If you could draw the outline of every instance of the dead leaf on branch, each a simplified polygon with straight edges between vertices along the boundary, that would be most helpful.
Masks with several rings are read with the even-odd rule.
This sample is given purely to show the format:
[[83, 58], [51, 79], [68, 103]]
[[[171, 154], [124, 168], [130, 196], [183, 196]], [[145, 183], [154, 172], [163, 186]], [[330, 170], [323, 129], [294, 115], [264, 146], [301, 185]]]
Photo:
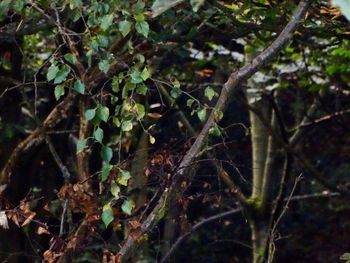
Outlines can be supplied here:
[[69, 207], [76, 212], [83, 212], [87, 214], [92, 214], [96, 212], [97, 211], [96, 204], [89, 194], [86, 193], [84, 188], [83, 185], [78, 183], [79, 184], [67, 184], [63, 185], [58, 193], [58, 195], [59, 199], [63, 200], [67, 199], [68, 201]]
[[33, 219], [36, 215], [36, 212], [30, 210], [30, 204], [28, 201], [22, 200], [20, 203], [19, 207], [16, 209], [10, 210], [7, 215], [9, 219], [10, 219], [19, 227], [23, 227], [29, 224]]
[[129, 221], [129, 223], [132, 228], [132, 229], [136, 229], [140, 227], [141, 227], [141, 223], [137, 220], [133, 220]]
[[50, 263], [52, 263], [57, 262], [58, 258], [63, 254], [62, 252], [58, 253], [55, 252], [51, 250], [46, 250], [43, 254], [43, 255], [45, 262]]

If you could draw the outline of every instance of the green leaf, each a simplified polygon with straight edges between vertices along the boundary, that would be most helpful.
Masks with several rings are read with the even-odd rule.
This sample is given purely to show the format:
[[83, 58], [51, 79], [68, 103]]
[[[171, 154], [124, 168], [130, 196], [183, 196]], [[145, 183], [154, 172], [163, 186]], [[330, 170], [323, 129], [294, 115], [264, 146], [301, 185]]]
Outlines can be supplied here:
[[109, 40], [107, 36], [103, 35], [97, 35], [97, 42], [99, 46], [100, 47], [107, 48], [109, 43]]
[[103, 163], [103, 165], [101, 171], [101, 182], [105, 181], [108, 177], [113, 166], [108, 163]]
[[130, 75], [131, 79], [131, 83], [136, 84], [138, 84], [143, 82], [143, 77], [142, 79], [141, 74], [139, 70], [137, 69], [133, 69]]
[[126, 214], [130, 216], [132, 214], [132, 210], [134, 206], [134, 202], [132, 200], [128, 199], [124, 200], [124, 201], [121, 207], [122, 211]]
[[67, 77], [70, 71], [70, 70], [67, 66], [63, 66], [57, 73], [54, 80], [54, 84], [59, 84], [66, 80]]
[[100, 22], [100, 26], [103, 31], [105, 31], [112, 25], [113, 21], [113, 14], [108, 14], [110, 15], [106, 15], [102, 17]]
[[21, 0], [17, 0], [13, 2], [13, 8], [17, 13], [21, 13], [23, 10], [25, 5], [25, 1]]
[[204, 0], [190, 0], [191, 5], [194, 12], [197, 12], [202, 5], [204, 4]]
[[175, 87], [171, 89], [170, 93], [171, 97], [175, 99], [179, 97], [181, 93], [181, 89], [177, 88], [176, 89]]
[[187, 107], [191, 108], [194, 102], [194, 100], [192, 99], [188, 99], [186, 103]]
[[205, 121], [206, 117], [206, 109], [204, 108], [200, 110], [197, 112], [197, 114], [198, 118], [203, 122]]
[[76, 152], [77, 154], [81, 152], [86, 148], [87, 140], [88, 139], [81, 139], [79, 140], [78, 141], [76, 147]]
[[112, 82], [112, 89], [114, 92], [118, 92], [119, 90], [119, 80], [118, 76], [114, 76]]
[[84, 94], [85, 90], [85, 86], [83, 82], [80, 80], [76, 80], [78, 81], [75, 81], [73, 88], [76, 91], [81, 94]]
[[145, 67], [141, 73], [141, 75], [140, 75], [143, 80], [144, 81], [145, 81], [151, 77], [151, 74], [147, 67]]
[[104, 73], [107, 74], [110, 68], [110, 65], [108, 60], [101, 60], [98, 64], [99, 69]]
[[335, 6], [340, 8], [340, 10], [345, 17], [350, 21], [350, 0], [333, 0], [332, 3]]
[[2, 0], [4, 1], [0, 1], [0, 19], [4, 19], [3, 18], [2, 16], [6, 16], [9, 8], [12, 1], [10, 0]]
[[131, 177], [131, 175], [129, 171], [120, 169], [117, 179], [117, 181], [120, 185], [127, 186], [128, 184], [128, 182]]
[[145, 15], [142, 13], [138, 13], [140, 14], [134, 15], [134, 17], [137, 22], [144, 21], [145, 19]]
[[171, 8], [183, 2], [185, 0], [155, 0], [151, 8], [152, 10], [152, 16], [153, 18], [157, 16], [158, 16], [166, 11]]
[[110, 162], [113, 156], [113, 152], [111, 148], [107, 146], [103, 146], [101, 150], [101, 156], [102, 160], [108, 163]]
[[46, 76], [48, 81], [49, 81], [53, 80], [56, 76], [59, 70], [59, 67], [53, 64], [48, 68], [47, 76], [46, 74]]
[[101, 217], [104, 224], [107, 229], [108, 226], [114, 219], [113, 211], [110, 203], [108, 203], [103, 206], [102, 213]]
[[132, 130], [133, 126], [132, 121], [130, 120], [126, 120], [128, 121], [123, 121], [121, 125], [121, 127], [122, 131], [127, 132]]
[[104, 134], [103, 130], [99, 127], [94, 131], [94, 135], [93, 133], [95, 139], [100, 143], [102, 143], [103, 137], [104, 139]]
[[205, 95], [209, 100], [210, 102], [213, 98], [214, 97], [218, 96], [218, 95], [212, 88], [208, 86], [205, 90]]
[[145, 5], [144, 1], [138, 1], [134, 4], [133, 4], [132, 8], [134, 12], [135, 13], [139, 13], [143, 12]]
[[216, 122], [220, 121], [223, 117], [223, 113], [222, 111], [218, 109], [214, 109], [214, 117]]
[[109, 108], [105, 106], [101, 106], [103, 107], [99, 107], [97, 110], [97, 117], [102, 121], [106, 122], [108, 121], [109, 113]]
[[130, 22], [126, 20], [119, 22], [118, 29], [119, 27], [119, 30], [123, 36], [124, 37], [128, 35], [131, 30], [131, 22]]
[[221, 135], [221, 131], [217, 125], [215, 125], [209, 129], [209, 134], [212, 135], [217, 136], [215, 137], [220, 137]]
[[74, 65], [75, 65], [77, 61], [76, 57], [72, 54], [70, 53], [68, 53], [64, 55], [64, 58], [70, 63]]
[[64, 95], [65, 94], [65, 90], [63, 85], [59, 85], [55, 87], [54, 92], [55, 97], [57, 101], [61, 98], [60, 97]]
[[91, 120], [95, 117], [96, 113], [96, 108], [92, 109], [89, 109], [85, 111], [84, 115], [86, 120], [90, 121]]
[[113, 195], [115, 199], [119, 199], [119, 194], [121, 190], [120, 189], [119, 185], [114, 181], [113, 181], [111, 185], [110, 191], [112, 195]]
[[143, 118], [145, 115], [145, 109], [144, 105], [138, 103], [137, 102], [135, 106], [136, 108], [137, 120], [139, 120], [143, 119]]
[[130, 101], [124, 101], [123, 106], [122, 106], [124, 111], [129, 112], [131, 112], [133, 108], [132, 103], [131, 105]]
[[149, 24], [145, 21], [137, 21], [135, 27], [137, 32], [141, 34], [145, 37], [147, 38], [149, 33]]
[[148, 87], [143, 83], [139, 85], [138, 86], [136, 90], [137, 94], [144, 95], [146, 95], [148, 90]]
[[130, 93], [128, 92], [134, 90], [135, 86], [135, 84], [130, 82], [127, 82], [124, 86], [123, 90], [122, 91], [122, 98], [125, 99], [129, 96], [128, 94]]

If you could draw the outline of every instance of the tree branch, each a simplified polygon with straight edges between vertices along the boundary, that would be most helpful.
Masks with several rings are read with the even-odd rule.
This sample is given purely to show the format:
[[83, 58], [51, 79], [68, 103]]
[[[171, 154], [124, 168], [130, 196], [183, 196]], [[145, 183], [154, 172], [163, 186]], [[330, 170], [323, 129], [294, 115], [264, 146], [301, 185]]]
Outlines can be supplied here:
[[186, 238], [192, 234], [201, 227], [206, 224], [224, 217], [238, 213], [242, 211], [242, 208], [236, 208], [231, 210], [214, 215], [207, 218], [203, 219], [197, 223], [188, 231], [180, 236], [171, 247], [163, 257], [160, 261], [160, 263], [165, 263], [177, 248]]
[[[250, 77], [255, 73], [266, 63], [271, 59], [287, 44], [306, 12], [309, 2], [308, 0], [302, 0], [294, 11], [290, 21], [272, 44], [250, 62], [237, 71], [233, 72], [227, 81], [224, 85], [218, 100], [214, 108], [201, 131], [192, 146], [183, 158], [178, 169], [174, 175], [174, 179], [169, 189], [167, 189], [161, 196], [157, 204], [152, 211], [141, 225], [141, 230], [143, 233], [151, 230], [152, 227], [156, 224], [158, 212], [164, 209], [164, 203], [168, 202], [170, 198], [174, 195], [178, 186], [178, 181], [185, 173], [186, 169], [192, 162], [204, 144], [206, 138], [210, 129], [214, 124], [216, 120], [215, 116], [217, 111], [224, 111], [230, 97], [238, 84]], [[121, 248], [118, 254], [121, 261], [124, 262], [130, 257], [132, 251], [137, 243], [130, 235]]]

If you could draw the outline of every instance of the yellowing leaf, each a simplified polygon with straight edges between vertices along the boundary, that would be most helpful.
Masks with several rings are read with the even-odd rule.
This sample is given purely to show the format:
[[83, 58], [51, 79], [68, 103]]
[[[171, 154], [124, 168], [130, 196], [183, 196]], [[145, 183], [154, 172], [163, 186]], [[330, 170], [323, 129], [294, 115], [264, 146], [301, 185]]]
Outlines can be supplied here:
[[151, 135], [149, 135], [149, 140], [151, 144], [154, 144], [155, 142], [155, 137], [154, 137]]

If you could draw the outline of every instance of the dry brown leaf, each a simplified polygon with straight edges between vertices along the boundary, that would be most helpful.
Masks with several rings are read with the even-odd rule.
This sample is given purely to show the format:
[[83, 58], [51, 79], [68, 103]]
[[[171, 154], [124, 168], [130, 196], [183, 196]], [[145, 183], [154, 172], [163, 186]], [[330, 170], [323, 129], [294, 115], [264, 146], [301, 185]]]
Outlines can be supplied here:
[[131, 220], [133, 221], [129, 221], [130, 226], [134, 229], [136, 229], [140, 227], [141, 225], [141, 223], [137, 220]]
[[27, 215], [27, 217], [24, 222], [23, 222], [21, 226], [23, 227], [29, 224], [35, 216], [37, 214], [34, 212], [27, 212], [26, 217]]

